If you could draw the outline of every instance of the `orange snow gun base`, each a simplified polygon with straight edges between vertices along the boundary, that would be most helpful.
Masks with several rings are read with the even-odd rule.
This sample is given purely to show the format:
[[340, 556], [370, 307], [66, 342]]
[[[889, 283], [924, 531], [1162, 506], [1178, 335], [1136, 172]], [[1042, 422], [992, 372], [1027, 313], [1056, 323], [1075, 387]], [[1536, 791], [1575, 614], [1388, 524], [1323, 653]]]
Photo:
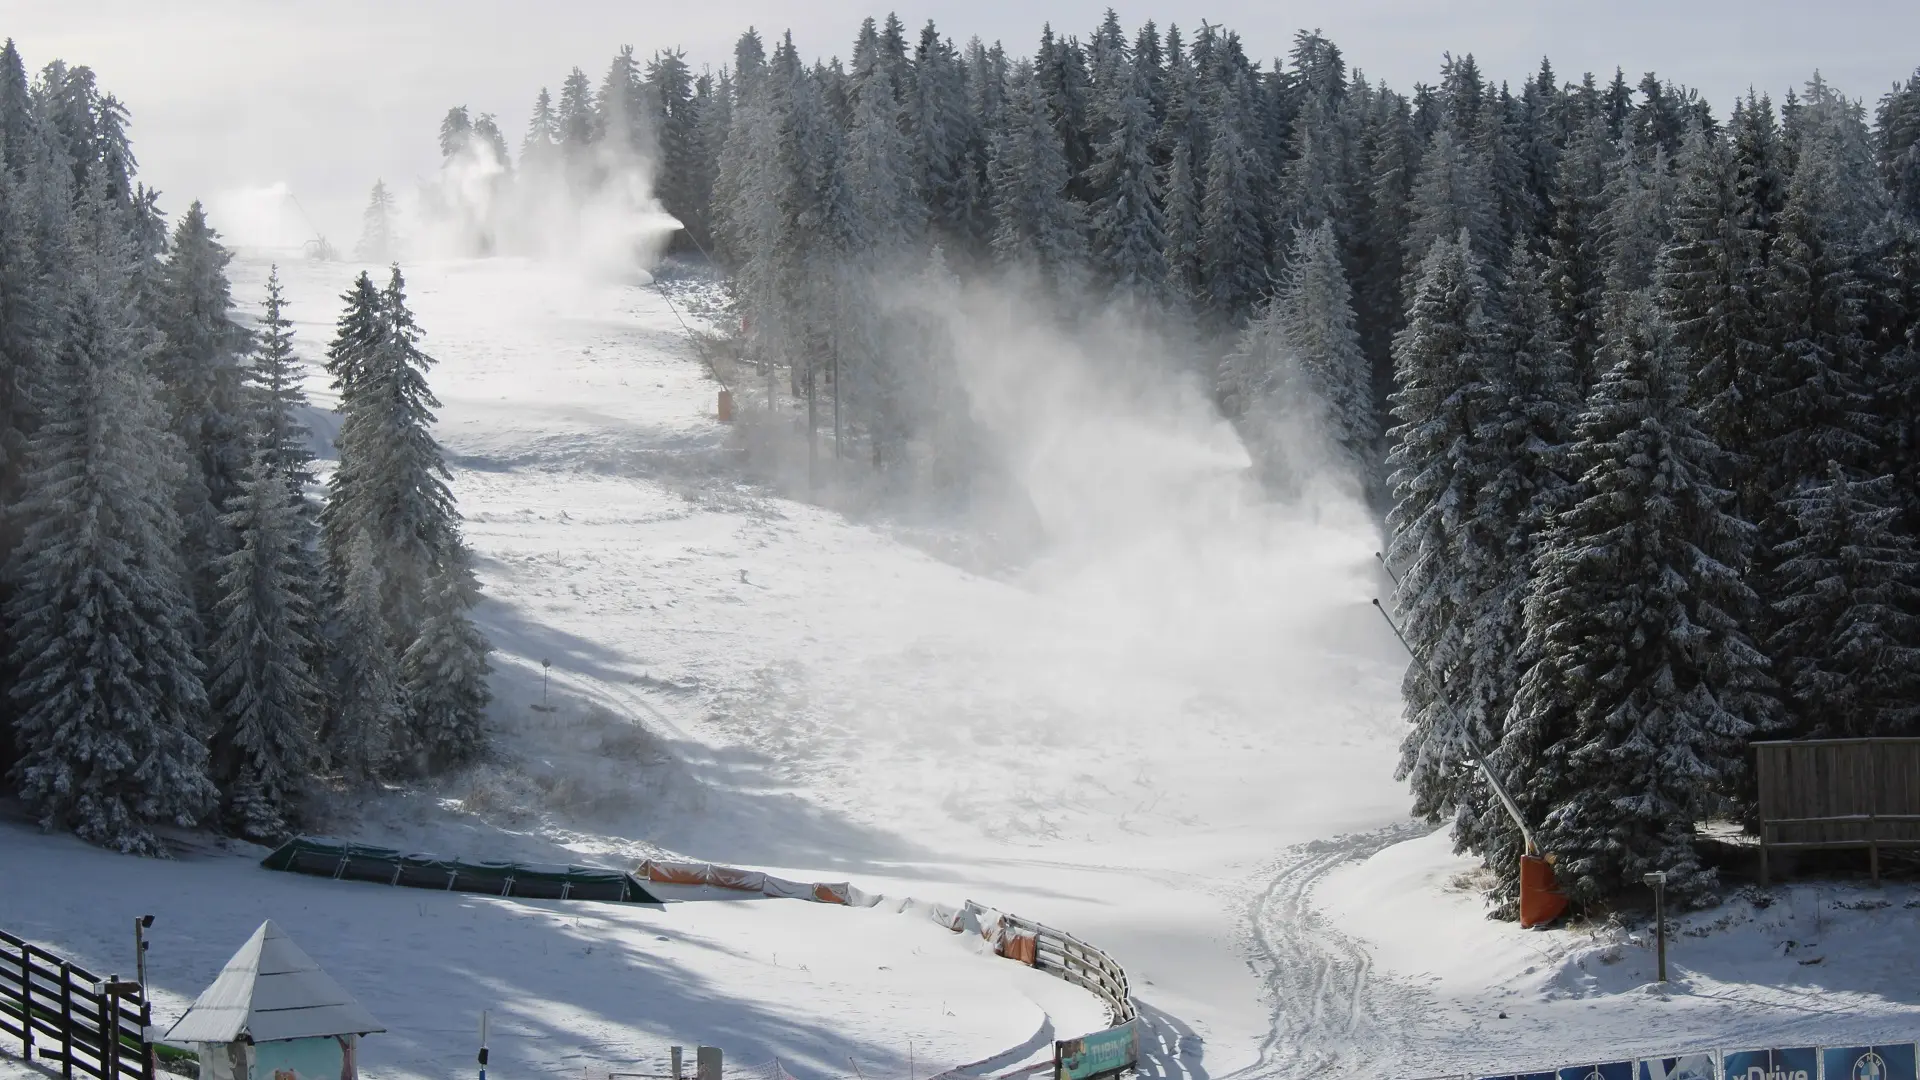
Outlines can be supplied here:
[[1567, 908], [1569, 901], [1565, 893], [1558, 890], [1554, 869], [1549, 859], [1533, 854], [1523, 854], [1520, 858], [1519, 924], [1524, 929], [1547, 924], [1558, 918]]

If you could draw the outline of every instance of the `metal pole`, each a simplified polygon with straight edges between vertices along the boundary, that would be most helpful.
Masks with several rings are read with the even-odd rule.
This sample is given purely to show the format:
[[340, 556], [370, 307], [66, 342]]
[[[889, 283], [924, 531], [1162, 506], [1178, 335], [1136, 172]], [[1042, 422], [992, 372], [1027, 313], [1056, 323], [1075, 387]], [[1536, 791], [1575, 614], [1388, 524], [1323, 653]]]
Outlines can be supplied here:
[[1532, 833], [1516, 803], [1493, 773], [1481, 751], [1446, 694], [1444, 685], [1412, 647], [1376, 597], [1371, 602], [1381, 614], [1414, 663], [1435, 691], [1436, 698], [1446, 710], [1460, 736], [1474, 756], [1473, 761], [1510, 816], [1523, 838], [1526, 854], [1536, 856], [1539, 852]]
[[1664, 873], [1655, 887], [1655, 901], [1658, 979], [1662, 984], [1668, 981], [1666, 946], [1666, 934], [1664, 910]]
[[480, 1047], [478, 1055], [478, 1074], [479, 1080], [486, 1080], [489, 1055], [488, 1048], [488, 1012], [483, 1010], [480, 1022]]
[[1666, 943], [1664, 908], [1664, 887], [1666, 883], [1666, 873], [1662, 871], [1654, 871], [1643, 874], [1642, 881], [1653, 889], [1655, 909], [1658, 981], [1664, 984], [1667, 980]]
[[1373, 554], [1397, 589], [1400, 583], [1398, 576], [1394, 574], [1393, 570], [1381, 552], [1377, 551]]

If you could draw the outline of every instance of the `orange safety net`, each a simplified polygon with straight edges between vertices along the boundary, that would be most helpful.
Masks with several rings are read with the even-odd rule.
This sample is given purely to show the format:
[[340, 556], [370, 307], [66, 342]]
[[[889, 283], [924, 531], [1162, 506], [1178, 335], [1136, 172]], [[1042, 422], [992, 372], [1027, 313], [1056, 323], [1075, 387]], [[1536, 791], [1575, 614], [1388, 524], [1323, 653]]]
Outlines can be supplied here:
[[1029, 933], [1006, 933], [997, 946], [997, 952], [1003, 957], [1017, 961], [1031, 967], [1037, 965], [1037, 936]]
[[[702, 863], [642, 860], [635, 873], [647, 881], [665, 884], [715, 887], [737, 891], [758, 893], [771, 898], [786, 898], [849, 906], [854, 905], [856, 892], [849, 883], [804, 883], [785, 880], [762, 872]], [[871, 903], [873, 898], [861, 894], [861, 904]]]

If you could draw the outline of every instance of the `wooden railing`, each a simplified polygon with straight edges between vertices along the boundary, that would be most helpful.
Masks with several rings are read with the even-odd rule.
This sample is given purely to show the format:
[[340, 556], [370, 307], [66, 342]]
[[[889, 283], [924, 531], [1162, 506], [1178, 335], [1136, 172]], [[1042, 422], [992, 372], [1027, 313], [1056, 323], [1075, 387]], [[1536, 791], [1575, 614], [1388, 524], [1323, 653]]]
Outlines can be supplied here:
[[64, 1080], [71, 1080], [76, 1073], [98, 1080], [154, 1080], [154, 1052], [148, 1036], [152, 1014], [139, 985], [111, 975], [105, 980], [63, 958], [0, 930], [0, 1048], [8, 1048], [9, 1039], [18, 1040], [24, 1059], [57, 1063]]

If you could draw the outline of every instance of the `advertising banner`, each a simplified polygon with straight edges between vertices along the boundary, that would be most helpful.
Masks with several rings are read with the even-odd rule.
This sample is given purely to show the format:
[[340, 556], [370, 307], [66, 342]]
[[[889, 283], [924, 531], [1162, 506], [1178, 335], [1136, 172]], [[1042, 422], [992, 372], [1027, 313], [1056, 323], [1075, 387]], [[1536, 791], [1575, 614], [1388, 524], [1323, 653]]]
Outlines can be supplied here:
[[1916, 1075], [1916, 1049], [1913, 1043], [1879, 1046], [1833, 1047], [1822, 1050], [1821, 1057], [1825, 1080], [1920, 1080]]
[[1718, 1080], [1718, 1071], [1711, 1053], [1640, 1059], [1639, 1065], [1638, 1080]]
[[1567, 1067], [1558, 1070], [1558, 1080], [1635, 1080], [1634, 1062], [1630, 1060]]
[[1135, 1025], [1130, 1022], [1117, 1027], [1071, 1040], [1057, 1041], [1055, 1057], [1057, 1080], [1083, 1080], [1116, 1072], [1131, 1067], [1137, 1060], [1137, 1031]]
[[1773, 1049], [1727, 1052], [1723, 1062], [1723, 1080], [1816, 1080], [1818, 1065], [1818, 1051], [1813, 1047]]

